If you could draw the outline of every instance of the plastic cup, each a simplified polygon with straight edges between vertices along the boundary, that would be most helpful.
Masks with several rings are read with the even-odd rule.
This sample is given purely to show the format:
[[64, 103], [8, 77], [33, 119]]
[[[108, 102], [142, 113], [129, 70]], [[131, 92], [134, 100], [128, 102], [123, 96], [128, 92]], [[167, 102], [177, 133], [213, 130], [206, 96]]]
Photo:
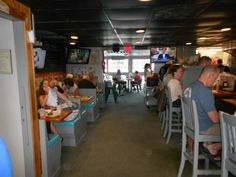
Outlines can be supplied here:
[[61, 105], [57, 105], [56, 108], [57, 108], [57, 112], [60, 116], [62, 111], [62, 106]]
[[38, 110], [40, 117], [45, 117], [45, 110], [42, 108], [41, 108]]

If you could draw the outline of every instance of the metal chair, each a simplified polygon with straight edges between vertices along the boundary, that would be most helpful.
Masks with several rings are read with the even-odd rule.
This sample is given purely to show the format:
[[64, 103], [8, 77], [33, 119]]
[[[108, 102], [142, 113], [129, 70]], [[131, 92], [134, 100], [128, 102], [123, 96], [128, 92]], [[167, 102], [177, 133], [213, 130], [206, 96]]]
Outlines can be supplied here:
[[165, 88], [167, 100], [167, 107], [165, 125], [164, 136], [165, 138], [167, 134], [166, 144], [170, 144], [169, 143], [172, 133], [181, 133], [182, 131], [182, 127], [181, 112], [181, 108], [179, 107], [173, 107], [172, 104], [171, 95], [169, 87], [168, 86], [166, 87]]
[[220, 112], [221, 123], [221, 127], [222, 145], [222, 151], [221, 176], [224, 177], [228, 177], [228, 172], [230, 172], [234, 175], [236, 175], [236, 116], [230, 115], [223, 112]]
[[141, 88], [142, 84], [142, 79], [138, 81], [131, 81], [131, 91], [134, 89], [138, 90], [137, 91], [137, 92], [141, 91], [142, 87]]
[[[192, 177], [196, 177], [199, 175], [218, 175], [220, 174], [220, 170], [216, 169], [209, 169], [209, 159], [203, 155], [199, 153], [199, 143], [204, 142], [220, 142], [221, 140], [220, 136], [210, 135], [203, 135], [199, 134], [199, 126], [197, 110], [196, 106], [195, 101], [190, 98], [182, 97], [181, 98], [182, 109], [183, 119], [183, 123], [182, 140], [182, 144], [181, 161], [178, 174], [178, 177], [181, 177], [184, 167], [186, 160], [193, 164]], [[189, 152], [186, 147], [187, 143], [187, 136], [191, 137], [193, 139], [194, 143], [194, 147], [193, 152]], [[205, 164], [204, 169], [199, 169], [198, 164], [199, 159], [203, 159], [205, 160]]]

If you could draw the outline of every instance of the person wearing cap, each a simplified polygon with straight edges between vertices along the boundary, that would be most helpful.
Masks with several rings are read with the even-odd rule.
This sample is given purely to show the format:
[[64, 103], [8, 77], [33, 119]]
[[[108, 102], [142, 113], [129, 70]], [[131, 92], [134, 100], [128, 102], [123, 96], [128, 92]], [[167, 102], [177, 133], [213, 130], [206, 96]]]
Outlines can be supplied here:
[[71, 78], [66, 78], [64, 81], [64, 85], [65, 85], [64, 87], [65, 95], [70, 96], [78, 96], [79, 94], [79, 90], [77, 85], [75, 84], [73, 79]]

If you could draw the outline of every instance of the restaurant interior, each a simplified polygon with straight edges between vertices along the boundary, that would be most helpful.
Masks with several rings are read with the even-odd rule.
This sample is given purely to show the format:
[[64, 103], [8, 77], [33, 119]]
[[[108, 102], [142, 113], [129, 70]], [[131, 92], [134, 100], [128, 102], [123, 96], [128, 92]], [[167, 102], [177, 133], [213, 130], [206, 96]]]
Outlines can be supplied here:
[[[173, 1], [167, 0], [86, 0], [0, 0], [0, 121], [0, 165], [0, 169], [6, 177], [95, 177], [139, 177], [200, 176], [204, 175], [223, 176], [236, 176], [236, 137], [235, 133], [236, 123], [227, 125], [226, 117], [235, 118], [236, 114], [236, 0], [196, 0], [192, 1], [180, 0]], [[164, 78], [169, 74], [172, 80], [175, 76], [169, 73], [176, 67], [182, 69], [182, 75], [192, 68], [200, 67], [200, 60], [205, 57], [211, 59], [209, 65], [218, 69], [218, 75], [209, 87], [217, 109], [221, 128], [221, 137], [201, 135], [199, 129], [197, 112], [199, 108], [194, 101], [188, 104], [188, 100], [179, 95], [180, 104], [177, 109], [172, 103], [171, 90]], [[204, 149], [204, 143], [209, 142], [210, 137], [213, 143], [220, 142], [222, 146], [219, 160], [208, 150]], [[190, 136], [194, 141], [194, 152], [188, 151]], [[179, 82], [183, 93], [184, 82], [180, 77]], [[192, 130], [189, 121], [194, 121]], [[229, 161], [227, 156], [233, 156]]]

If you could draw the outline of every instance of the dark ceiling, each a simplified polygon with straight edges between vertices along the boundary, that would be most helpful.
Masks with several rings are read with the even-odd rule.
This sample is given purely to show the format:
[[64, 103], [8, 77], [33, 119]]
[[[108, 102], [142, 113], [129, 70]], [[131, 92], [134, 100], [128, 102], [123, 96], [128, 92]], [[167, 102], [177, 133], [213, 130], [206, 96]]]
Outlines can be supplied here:
[[[70, 35], [75, 34], [79, 36], [78, 42], [79, 46], [88, 46], [92, 47], [111, 46], [115, 43], [123, 44], [128, 43], [139, 46], [184, 46], [186, 42], [190, 42], [194, 45], [199, 46], [210, 46], [231, 40], [236, 38], [236, 0], [153, 0], [150, 2], [141, 2], [137, 0], [30, 0], [18, 0], [31, 8], [34, 15], [36, 36], [37, 40], [58, 43], [63, 43], [68, 44], [70, 41]], [[220, 28], [230, 27], [232, 31], [220, 32]], [[136, 33], [136, 29], [144, 29], [146, 33], [140, 34]], [[198, 39], [201, 37], [206, 37], [205, 40]], [[136, 44], [137, 41], [141, 41], [141, 44]]]

